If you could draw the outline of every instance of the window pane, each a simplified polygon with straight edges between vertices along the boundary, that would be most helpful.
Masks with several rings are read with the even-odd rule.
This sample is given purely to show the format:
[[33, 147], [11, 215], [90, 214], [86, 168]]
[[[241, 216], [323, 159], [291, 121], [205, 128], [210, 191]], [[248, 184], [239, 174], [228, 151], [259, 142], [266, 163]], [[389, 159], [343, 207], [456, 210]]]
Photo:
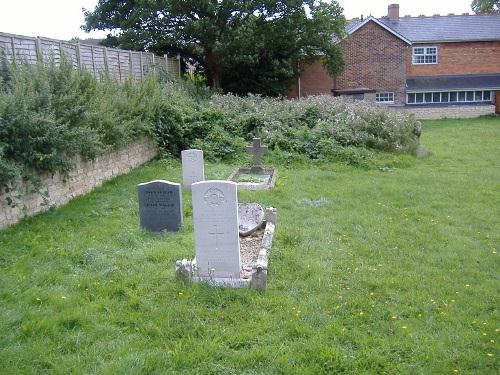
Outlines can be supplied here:
[[441, 102], [440, 95], [440, 94], [438, 91], [437, 93], [433, 93], [432, 96], [432, 102], [437, 103]]
[[421, 64], [425, 62], [425, 56], [419, 55], [421, 56], [414, 56], [413, 58], [413, 62], [417, 64]]
[[408, 103], [415, 103], [415, 94], [413, 93], [409, 93], [408, 96], [408, 100], [407, 98]]
[[436, 60], [436, 56], [434, 55], [426, 55], [425, 58], [425, 63], [434, 63], [438, 60]]
[[466, 101], [467, 101], [471, 102], [474, 101], [474, 92], [472, 91], [468, 91], [466, 95]]
[[449, 102], [449, 92], [442, 92], [441, 95], [441, 101], [444, 102]]
[[428, 103], [432, 102], [432, 93], [425, 93], [425, 102]]
[[437, 47], [415, 47], [417, 48], [413, 48], [413, 63], [416, 64], [435, 64], [437, 63], [437, 59], [438, 49]]
[[392, 92], [387, 92], [383, 93], [376, 93], [376, 102], [387, 103], [393, 102], [394, 100], [394, 93]]
[[416, 96], [416, 102], [418, 103], [422, 103], [423, 101], [423, 93], [417, 93]]
[[488, 91], [484, 91], [483, 96], [483, 100], [488, 101], [492, 100], [491, 99], [490, 94], [492, 92]]
[[460, 92], [458, 92], [458, 101], [461, 102], [465, 101], [466, 97], [466, 92], [462, 91]]
[[457, 92], [450, 92], [450, 102], [457, 102]]

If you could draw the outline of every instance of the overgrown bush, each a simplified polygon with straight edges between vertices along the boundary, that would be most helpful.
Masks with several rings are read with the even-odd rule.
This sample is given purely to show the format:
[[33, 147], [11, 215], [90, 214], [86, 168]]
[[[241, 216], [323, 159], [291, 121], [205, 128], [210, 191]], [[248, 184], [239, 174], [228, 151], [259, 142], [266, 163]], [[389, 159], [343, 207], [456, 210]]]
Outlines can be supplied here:
[[156, 133], [160, 141], [161, 137], [168, 139], [162, 146], [175, 155], [183, 145], [183, 125], [179, 118], [183, 112], [195, 112], [192, 99], [184, 88], [155, 76], [150, 77], [140, 84], [131, 82], [120, 84], [106, 77], [103, 82], [97, 82], [89, 72], [74, 69], [68, 62], [63, 61], [60, 66], [51, 65], [3, 64], [0, 70], [0, 187], [20, 177], [31, 178], [40, 172], [66, 172], [72, 168], [71, 158], [77, 154], [89, 160], [110, 149], [121, 147], [144, 135]]
[[250, 95], [244, 98], [231, 95], [212, 95], [206, 90], [191, 83], [173, 82], [160, 75], [151, 75], [143, 83], [129, 82], [121, 84], [106, 78], [100, 83], [88, 72], [76, 70], [68, 63], [63, 62], [60, 67], [53, 66], [5, 65], [0, 70], [0, 187], [21, 176], [28, 177], [34, 172], [67, 172], [71, 167], [72, 156], [78, 154], [89, 160], [113, 148], [121, 147], [144, 135], [153, 135], [163, 153], [177, 157], [182, 149], [193, 147], [202, 148], [208, 160], [229, 160], [242, 156], [245, 143], [258, 135], [277, 153], [282, 152], [289, 161], [297, 154], [312, 159], [337, 159], [352, 165], [364, 166], [373, 154], [370, 150], [394, 151], [412, 153], [417, 147], [415, 119], [361, 102], [353, 103], [329, 96], [320, 96], [297, 100], [283, 100]]
[[253, 136], [261, 136], [270, 147], [290, 152], [305, 154], [313, 159], [337, 157], [346, 153], [346, 148], [353, 147], [386, 151], [415, 152], [418, 142], [415, 132], [416, 122], [412, 117], [363, 102], [354, 102], [329, 96], [318, 96], [297, 100], [284, 100], [254, 96], [243, 98], [231, 95], [215, 95], [210, 102], [210, 108], [222, 114], [231, 131], [239, 129], [239, 135], [249, 139]]

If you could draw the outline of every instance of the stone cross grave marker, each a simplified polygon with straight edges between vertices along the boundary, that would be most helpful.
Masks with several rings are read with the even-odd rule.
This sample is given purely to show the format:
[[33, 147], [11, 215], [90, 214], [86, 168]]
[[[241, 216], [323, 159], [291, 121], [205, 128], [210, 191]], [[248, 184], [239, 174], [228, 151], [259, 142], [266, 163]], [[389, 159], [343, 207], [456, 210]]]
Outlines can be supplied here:
[[253, 155], [253, 165], [251, 169], [253, 172], [257, 172], [262, 171], [262, 162], [261, 160], [262, 156], [268, 152], [268, 147], [266, 146], [261, 146], [261, 139], [259, 138], [253, 138], [253, 145], [251, 146], [246, 146], [245, 148], [246, 152], [247, 152]]
[[183, 150], [181, 153], [182, 164], [183, 184], [184, 188], [191, 189], [191, 185], [196, 182], [204, 181], [204, 164], [203, 151], [201, 150], [191, 149], [189, 150]]
[[183, 223], [182, 204], [182, 197], [180, 184], [162, 180], [155, 180], [149, 182], [138, 184], [139, 208], [140, 214], [140, 226], [156, 234], [160, 234], [166, 231], [178, 231]]
[[239, 279], [241, 269], [238, 216], [237, 183], [229, 181], [205, 181], [192, 184], [192, 197], [196, 255], [196, 262], [198, 269], [198, 275], [202, 277]]

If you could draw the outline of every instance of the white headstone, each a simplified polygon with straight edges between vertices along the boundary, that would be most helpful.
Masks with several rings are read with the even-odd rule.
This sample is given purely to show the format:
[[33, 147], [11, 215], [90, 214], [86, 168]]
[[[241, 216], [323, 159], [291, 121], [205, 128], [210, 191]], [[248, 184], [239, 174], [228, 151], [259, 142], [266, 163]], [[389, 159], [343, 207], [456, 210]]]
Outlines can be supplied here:
[[183, 187], [187, 189], [191, 189], [191, 184], [205, 180], [204, 173], [204, 167], [203, 150], [198, 150], [192, 149], [190, 150], [185, 150], [181, 152], [182, 165], [183, 181]]
[[241, 269], [238, 222], [237, 183], [229, 181], [206, 181], [192, 184], [192, 198], [196, 253], [196, 262], [198, 269], [198, 275], [202, 277], [223, 278], [234, 278], [239, 279]]

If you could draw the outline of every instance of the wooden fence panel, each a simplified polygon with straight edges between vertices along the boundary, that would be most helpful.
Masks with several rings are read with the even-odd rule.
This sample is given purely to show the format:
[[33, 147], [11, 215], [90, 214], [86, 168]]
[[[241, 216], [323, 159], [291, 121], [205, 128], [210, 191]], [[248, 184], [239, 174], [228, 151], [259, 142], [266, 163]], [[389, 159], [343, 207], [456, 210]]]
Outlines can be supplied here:
[[167, 67], [167, 72], [171, 72], [171, 74], [175, 74], [176, 76], [180, 76], [181, 71], [180, 66], [180, 56], [175, 57], [177, 58], [168, 58], [166, 63]]
[[31, 38], [13, 37], [12, 41], [15, 53], [15, 58], [17, 62], [21, 62], [36, 63], [37, 59], [36, 52], [36, 38]]
[[171, 58], [164, 56], [156, 56], [152, 53], [115, 49], [98, 46], [76, 43], [40, 37], [19, 36], [0, 32], [0, 60], [4, 59], [10, 62], [35, 64], [39, 62], [59, 64], [63, 58], [69, 60], [75, 69], [79, 68], [87, 70], [97, 79], [101, 79], [107, 74], [121, 83], [129, 79], [141, 82], [147, 74], [161, 70], [174, 77], [180, 77], [180, 58]]
[[142, 61], [141, 52], [132, 52], [131, 54], [132, 64], [131, 73], [134, 80], [140, 81], [143, 79], [142, 66], [141, 67]]

